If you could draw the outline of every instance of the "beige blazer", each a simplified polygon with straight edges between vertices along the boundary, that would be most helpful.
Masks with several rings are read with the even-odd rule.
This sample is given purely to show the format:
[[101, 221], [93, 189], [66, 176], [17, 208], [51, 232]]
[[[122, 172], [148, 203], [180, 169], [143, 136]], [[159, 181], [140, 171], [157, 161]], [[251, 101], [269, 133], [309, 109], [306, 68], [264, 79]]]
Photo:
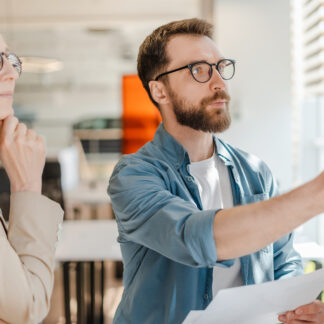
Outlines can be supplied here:
[[0, 319], [11, 324], [39, 323], [47, 314], [50, 306], [50, 299], [52, 291], [54, 278], [53, 270], [54, 268], [54, 256], [59, 227], [63, 219], [63, 212], [60, 206], [46, 197], [36, 193], [30, 192], [19, 192], [11, 195], [10, 202], [10, 213], [8, 230], [7, 235], [3, 226], [0, 223]]

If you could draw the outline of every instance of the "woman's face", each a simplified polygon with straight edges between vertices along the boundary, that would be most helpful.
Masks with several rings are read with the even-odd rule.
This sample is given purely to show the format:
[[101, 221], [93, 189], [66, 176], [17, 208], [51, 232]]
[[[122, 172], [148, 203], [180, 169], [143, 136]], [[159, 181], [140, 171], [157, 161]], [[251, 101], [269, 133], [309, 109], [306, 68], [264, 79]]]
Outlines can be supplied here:
[[[8, 61], [5, 55], [2, 55], [3, 62], [3, 66], [0, 72], [0, 120], [4, 119], [10, 115], [13, 114], [13, 110], [12, 106], [13, 102], [13, 97], [16, 79], [18, 78], [18, 74], [11, 64]], [[0, 52], [8, 53], [9, 50], [1, 34], [0, 35]]]

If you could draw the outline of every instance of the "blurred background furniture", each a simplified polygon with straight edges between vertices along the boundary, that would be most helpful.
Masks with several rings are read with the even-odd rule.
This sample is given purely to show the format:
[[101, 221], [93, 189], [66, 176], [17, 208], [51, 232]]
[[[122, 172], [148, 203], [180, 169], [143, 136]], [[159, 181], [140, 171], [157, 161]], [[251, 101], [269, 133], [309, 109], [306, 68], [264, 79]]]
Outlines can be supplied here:
[[61, 166], [60, 162], [56, 159], [47, 159], [44, 169], [43, 176], [42, 193], [46, 196], [60, 204], [64, 211], [64, 203], [62, 186], [61, 177]]
[[3, 167], [0, 167], [0, 206], [2, 214], [3, 215], [5, 220], [8, 221], [9, 216], [10, 200], [10, 184], [9, 179], [5, 170]]
[[[56, 159], [47, 159], [45, 163], [43, 174], [42, 189], [42, 193], [46, 196], [50, 198], [59, 203], [64, 211], [64, 203], [62, 186], [61, 181], [61, 167], [59, 161]], [[9, 218], [10, 202], [10, 184], [9, 179], [5, 170], [2, 166], [0, 169], [0, 206], [3, 216], [7, 222]]]
[[159, 111], [150, 100], [138, 76], [134, 74], [130, 75], [124, 75], [122, 79], [122, 88], [123, 110], [122, 114], [123, 136], [122, 154], [127, 154], [134, 153], [146, 143], [153, 139], [156, 130], [161, 121], [161, 117]]
[[120, 248], [117, 239], [118, 234], [117, 225], [115, 220], [75, 220], [71, 221], [64, 221], [63, 225], [62, 236], [56, 251], [56, 261], [62, 265], [64, 286], [64, 303], [66, 323], [68, 324], [72, 323], [71, 316], [71, 278], [74, 272], [76, 292], [75, 292], [77, 303], [77, 324], [92, 323], [90, 324], [104, 323], [104, 299], [106, 270], [104, 261], [118, 261], [122, 260]]

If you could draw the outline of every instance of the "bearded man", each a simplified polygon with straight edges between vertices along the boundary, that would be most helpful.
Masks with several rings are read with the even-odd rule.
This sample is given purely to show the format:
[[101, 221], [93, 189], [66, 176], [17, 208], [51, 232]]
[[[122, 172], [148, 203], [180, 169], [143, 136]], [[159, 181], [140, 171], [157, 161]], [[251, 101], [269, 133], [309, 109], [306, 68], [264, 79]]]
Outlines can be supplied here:
[[[122, 157], [112, 174], [108, 190], [118, 225], [119, 237], [124, 263], [124, 292], [113, 323], [181, 323], [190, 311], [205, 309], [215, 295], [220, 289], [281, 279], [298, 275], [303, 272], [300, 256], [293, 248], [291, 230], [324, 210], [324, 172], [309, 183], [278, 197], [276, 183], [268, 167], [259, 159], [222, 141], [215, 135], [227, 129], [230, 125], [228, 82], [235, 74], [235, 61], [222, 56], [212, 38], [212, 25], [200, 19], [189, 19], [170, 23], [156, 29], [144, 41], [140, 47], [138, 57], [138, 74], [151, 100], [160, 111], [162, 120], [153, 140], [145, 145], [136, 153]], [[316, 301], [282, 315], [279, 319], [286, 323], [323, 323], [323, 303]]]

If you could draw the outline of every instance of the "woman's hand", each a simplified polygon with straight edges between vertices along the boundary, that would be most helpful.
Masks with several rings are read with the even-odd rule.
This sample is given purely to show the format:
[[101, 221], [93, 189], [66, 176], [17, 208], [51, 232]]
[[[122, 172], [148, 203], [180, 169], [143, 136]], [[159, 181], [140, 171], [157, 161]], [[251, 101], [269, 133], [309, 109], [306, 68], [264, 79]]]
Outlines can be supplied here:
[[0, 123], [0, 158], [10, 180], [11, 192], [30, 191], [41, 193], [42, 181], [42, 174], [45, 163], [45, 144], [42, 138], [36, 135], [35, 131], [31, 130], [28, 130], [25, 124], [19, 122], [15, 116], [10, 115], [2, 121]]

